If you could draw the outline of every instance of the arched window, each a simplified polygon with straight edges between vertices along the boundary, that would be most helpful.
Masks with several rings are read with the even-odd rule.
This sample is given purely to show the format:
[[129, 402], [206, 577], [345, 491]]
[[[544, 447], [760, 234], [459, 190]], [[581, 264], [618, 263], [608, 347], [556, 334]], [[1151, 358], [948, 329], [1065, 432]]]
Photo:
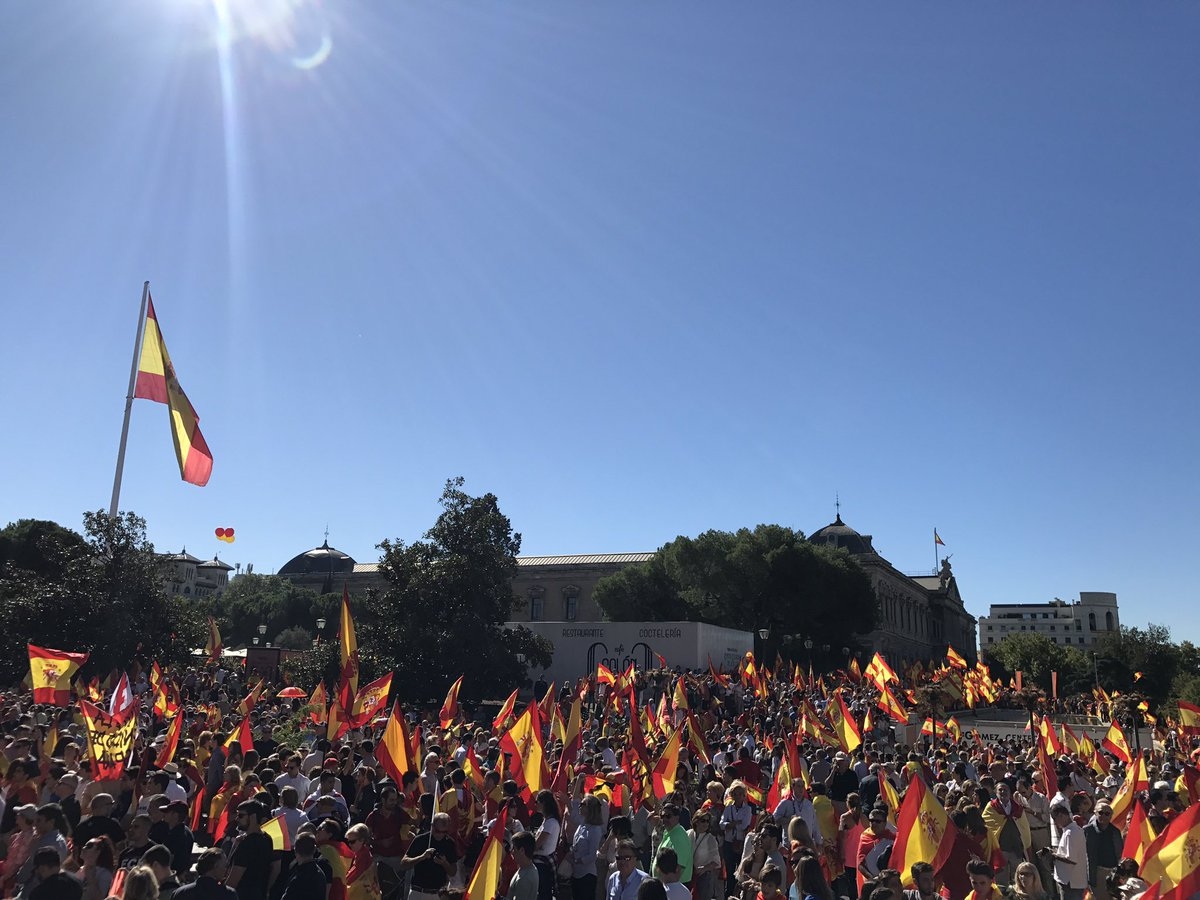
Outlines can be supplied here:
[[1108, 611], [1106, 614], [1106, 631], [1114, 631], [1114, 617], [1112, 612]]
[[1089, 625], [1089, 630], [1093, 632], [1097, 630], [1096, 617], [1095, 612], [1088, 613]]

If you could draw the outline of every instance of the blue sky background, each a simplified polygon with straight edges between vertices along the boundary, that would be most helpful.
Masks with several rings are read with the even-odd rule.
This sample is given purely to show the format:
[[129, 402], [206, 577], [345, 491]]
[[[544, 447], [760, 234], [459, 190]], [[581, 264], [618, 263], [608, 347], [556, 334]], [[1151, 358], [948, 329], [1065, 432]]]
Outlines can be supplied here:
[[[121, 507], [145, 515], [155, 544], [271, 570], [323, 539], [365, 561], [383, 537], [414, 539], [433, 521], [443, 480], [462, 473], [471, 492], [495, 491], [531, 554], [652, 550], [677, 535], [779, 521], [810, 532], [832, 520], [838, 492], [844, 517], [902, 571], [932, 569], [934, 525], [947, 543], [968, 608], [1116, 590], [1126, 624], [1168, 623], [1176, 637], [1198, 640], [1193, 552], [1200, 541], [1196, 341], [1200, 276], [1200, 5], [459, 2], [318, 4], [307, 0], [242, 0], [225, 9], [200, 0], [128, 0], [98, 5], [0, 5], [3, 87], [0, 243], [4, 285], [0, 519], [51, 518], [79, 528], [82, 511], [108, 505], [141, 284], [149, 278], [167, 344], [216, 459], [207, 489], [180, 483], [162, 406], [135, 402]], [[233, 547], [215, 541], [214, 527], [236, 528]]]

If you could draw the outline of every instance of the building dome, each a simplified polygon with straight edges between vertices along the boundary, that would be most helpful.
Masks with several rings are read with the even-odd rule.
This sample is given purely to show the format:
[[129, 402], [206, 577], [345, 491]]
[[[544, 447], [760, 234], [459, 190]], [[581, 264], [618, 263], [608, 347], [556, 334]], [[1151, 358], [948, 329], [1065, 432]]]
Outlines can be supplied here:
[[347, 554], [329, 546], [327, 540], [321, 546], [295, 556], [278, 571], [278, 575], [285, 576], [348, 574], [353, 571], [355, 560]]
[[808, 538], [811, 543], [831, 546], [847, 550], [852, 555], [872, 554], [876, 553], [872, 545], [872, 538], [868, 535], [862, 535], [842, 521], [839, 512], [835, 522], [818, 530]]

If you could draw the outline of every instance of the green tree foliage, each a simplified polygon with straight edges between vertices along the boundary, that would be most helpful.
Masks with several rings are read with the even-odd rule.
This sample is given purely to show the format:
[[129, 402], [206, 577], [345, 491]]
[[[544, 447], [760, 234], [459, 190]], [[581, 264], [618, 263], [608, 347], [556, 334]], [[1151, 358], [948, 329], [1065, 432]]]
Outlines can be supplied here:
[[[1120, 632], [1106, 633], [1091, 649], [1055, 644], [1047, 636], [1030, 632], [1010, 634], [998, 644], [987, 646], [987, 661], [993, 665], [993, 674], [1008, 678], [1020, 669], [1026, 680], [1032, 678], [1041, 689], [1050, 692], [1050, 672], [1059, 671], [1059, 694], [1088, 693], [1097, 679], [1106, 691], [1145, 698], [1152, 708], [1172, 713], [1171, 705], [1178, 698], [1200, 703], [1200, 650], [1190, 642], [1172, 643], [1168, 627], [1152, 624], [1144, 628], [1122, 626]], [[1134, 681], [1138, 671], [1143, 676]]]
[[336, 634], [340, 605], [340, 594], [321, 595], [310, 589], [299, 586], [279, 576], [249, 574], [235, 578], [220, 596], [200, 601], [205, 613], [214, 617], [221, 631], [223, 643], [229, 647], [249, 645], [258, 634], [258, 626], [266, 625], [266, 638], [281, 646], [275, 637], [285, 631], [296, 629], [303, 630], [306, 636], [304, 643], [298, 644], [299, 636], [290, 638], [296, 649], [310, 646], [317, 629], [316, 623], [319, 618], [327, 619], [327, 631]]
[[[440, 500], [442, 511], [423, 539], [409, 544], [401, 540], [381, 542], [380, 572], [387, 587], [367, 593], [361, 604], [353, 603], [364, 679], [389, 670], [395, 673], [394, 686], [402, 700], [440, 700], [451, 683], [460, 675], [465, 675], [460, 696], [464, 699], [501, 697], [526, 680], [526, 665], [549, 666], [552, 646], [526, 629], [506, 630], [502, 625], [511, 615], [513, 600], [511, 585], [521, 540], [492, 493], [475, 498], [464, 491], [462, 477], [448, 481]], [[524, 653], [527, 663], [518, 662], [517, 653]]]
[[83, 675], [127, 667], [133, 659], [186, 662], [190, 648], [203, 644], [203, 616], [181, 599], [165, 596], [160, 585], [160, 563], [146, 535], [145, 521], [131, 512], [111, 519], [105, 511], [85, 512], [83, 536], [54, 523], [22, 520], [0, 531], [0, 680], [18, 681], [27, 670], [26, 642], [71, 651], [87, 651], [92, 655]]
[[778, 638], [783, 654], [798, 659], [803, 652], [799, 643], [807, 636], [817, 645], [854, 646], [854, 635], [870, 632], [878, 621], [878, 604], [867, 575], [845, 551], [809, 543], [801, 531], [778, 525], [763, 525], [734, 532], [708, 531], [695, 538], [679, 537], [659, 549], [651, 560], [599, 581], [593, 595], [609, 620], [698, 621], [752, 632], [768, 626], [775, 635], [797, 637], [794, 641]]

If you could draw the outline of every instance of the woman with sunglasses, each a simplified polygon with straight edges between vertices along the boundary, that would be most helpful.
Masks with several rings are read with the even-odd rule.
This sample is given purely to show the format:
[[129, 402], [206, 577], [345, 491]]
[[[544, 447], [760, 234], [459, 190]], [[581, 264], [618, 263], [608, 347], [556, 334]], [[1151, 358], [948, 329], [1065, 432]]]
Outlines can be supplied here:
[[722, 865], [720, 850], [716, 837], [711, 833], [712, 815], [710, 810], [700, 809], [693, 816], [688, 835], [693, 849], [693, 892], [696, 900], [719, 900], [721, 886], [719, 876]]
[[76, 875], [83, 887], [82, 900], [104, 900], [109, 894], [115, 874], [115, 850], [111, 839], [103, 835], [88, 840], [81, 849], [82, 864]]

